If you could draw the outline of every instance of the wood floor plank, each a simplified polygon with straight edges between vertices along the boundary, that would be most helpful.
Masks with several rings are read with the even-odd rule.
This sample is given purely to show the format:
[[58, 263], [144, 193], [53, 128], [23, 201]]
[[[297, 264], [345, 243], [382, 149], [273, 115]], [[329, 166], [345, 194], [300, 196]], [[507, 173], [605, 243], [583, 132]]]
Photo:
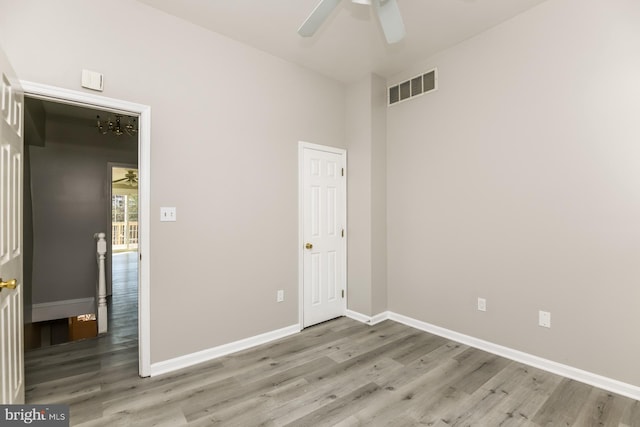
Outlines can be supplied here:
[[640, 401], [633, 401], [630, 405], [625, 408], [624, 413], [619, 427], [640, 427]]
[[603, 390], [596, 389], [592, 389], [588, 399], [585, 403], [584, 408], [580, 413], [574, 423], [575, 427], [586, 426], [619, 425], [624, 415], [624, 411], [632, 402], [632, 400]]
[[219, 393], [218, 388], [197, 389], [197, 394], [193, 393], [184, 397], [182, 406], [186, 419], [190, 422], [206, 415], [213, 409], [218, 409], [233, 405], [242, 399], [251, 398], [273, 389], [285, 386], [298, 380], [304, 372], [314, 372], [328, 365], [335, 364], [332, 360], [326, 357], [322, 357], [291, 369], [285, 372], [258, 379], [250, 383], [241, 384], [237, 383], [233, 390], [228, 390], [226, 394]]
[[516, 390], [510, 391], [508, 397], [496, 405], [492, 411], [482, 415], [479, 421], [479, 425], [497, 425], [505, 427], [514, 426], [522, 426], [533, 425], [532, 418], [546, 401], [563, 378], [538, 369], [519, 364], [515, 364], [516, 368], [526, 371], [527, 373], [519, 384]]
[[367, 405], [367, 401], [369, 397], [381, 391], [380, 387], [374, 383], [369, 383], [347, 395], [332, 402], [313, 412], [286, 425], [289, 426], [309, 426], [330, 425], [334, 424], [347, 417], [353, 412]]
[[[513, 412], [507, 412], [501, 417], [500, 407], [511, 399], [521, 401], [526, 400], [527, 389], [522, 385], [531, 381], [534, 374], [520, 364], [512, 362], [491, 378], [471, 395], [464, 403], [451, 410], [443, 418], [452, 426], [459, 426], [491, 424], [486, 418], [486, 414], [492, 414], [494, 418], [502, 418], [501, 422], [513, 420]], [[525, 422], [526, 417], [519, 416], [518, 421]]]
[[409, 347], [400, 352], [390, 355], [393, 359], [404, 365], [408, 364], [425, 355], [439, 348], [447, 343], [449, 341], [444, 338], [433, 335], [428, 335], [420, 333], [417, 340]]
[[384, 386], [384, 398], [372, 403], [355, 415], [365, 425], [386, 425], [392, 423], [400, 416], [417, 424], [425, 415], [432, 415], [431, 423], [436, 423], [449, 408], [458, 406], [464, 399], [468, 398], [468, 394], [451, 386], [489, 360], [494, 356], [478, 351], [471, 353], [465, 350], [466, 354], [457, 361], [455, 357], [446, 359], [437, 367], [420, 376], [415, 377], [414, 380], [400, 387]]
[[386, 371], [395, 369], [398, 363], [388, 358], [383, 358], [363, 369], [351, 372], [347, 375], [338, 376], [329, 381], [320, 381], [308, 383], [302, 395], [294, 396], [285, 396], [286, 400], [280, 400], [280, 404], [269, 412], [269, 418], [277, 425], [285, 425], [312, 412], [337, 399], [341, 398], [370, 383], [376, 383]]
[[378, 382], [381, 387], [392, 390], [397, 389], [419, 378], [433, 369], [446, 366], [447, 360], [451, 359], [452, 364], [458, 365], [452, 358], [457, 355], [467, 350], [469, 347], [457, 343], [447, 342], [447, 343], [417, 359], [383, 376]]
[[[376, 346], [376, 342], [385, 344], [392, 340], [409, 337], [408, 340], [415, 339], [418, 334], [417, 331], [391, 321], [386, 321], [374, 326], [369, 330], [350, 340], [335, 352], [329, 356], [337, 362], [343, 362], [358, 356], [371, 350], [371, 348]], [[405, 339], [404, 343], [409, 342]]]
[[570, 426], [574, 424], [587, 400], [592, 388], [585, 384], [569, 379], [563, 379], [545, 403], [536, 414], [532, 421], [541, 426], [550, 426], [563, 425]]
[[370, 347], [369, 351], [360, 353], [359, 355], [345, 360], [341, 363], [335, 363], [317, 371], [314, 374], [304, 377], [311, 383], [318, 381], [322, 381], [326, 382], [338, 377], [345, 375], [357, 376], [360, 370], [365, 370], [377, 361], [386, 356], [386, 353], [414, 338], [413, 334], [397, 337], [397, 339], [389, 340], [383, 345], [378, 344]]

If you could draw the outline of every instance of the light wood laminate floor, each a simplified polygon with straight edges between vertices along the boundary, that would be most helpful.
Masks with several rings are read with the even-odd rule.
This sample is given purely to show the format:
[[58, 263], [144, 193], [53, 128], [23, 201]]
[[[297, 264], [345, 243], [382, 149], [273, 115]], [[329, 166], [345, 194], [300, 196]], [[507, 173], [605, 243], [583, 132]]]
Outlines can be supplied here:
[[135, 288], [128, 279], [116, 285], [112, 307], [113, 333], [105, 337], [60, 345], [26, 353], [27, 403], [70, 403], [72, 426], [281, 426], [468, 426], [640, 426], [640, 402], [573, 381], [389, 321], [370, 327], [344, 317], [307, 329], [293, 336], [173, 373], [146, 379], [137, 377], [136, 294]]

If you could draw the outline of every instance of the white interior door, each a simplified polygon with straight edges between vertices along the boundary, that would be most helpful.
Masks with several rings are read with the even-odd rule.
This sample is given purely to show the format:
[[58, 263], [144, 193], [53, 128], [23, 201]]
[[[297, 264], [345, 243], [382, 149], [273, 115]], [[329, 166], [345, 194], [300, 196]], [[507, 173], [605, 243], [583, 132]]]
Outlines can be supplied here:
[[346, 214], [346, 179], [345, 175], [346, 153], [342, 150], [308, 144], [301, 146], [302, 216], [302, 305], [303, 309], [302, 320], [303, 328], [346, 314], [346, 243], [345, 236]]
[[3, 52], [0, 50], [1, 100], [0, 140], [0, 296], [0, 404], [13, 404], [24, 403], [23, 325], [22, 278], [22, 184], [23, 120], [23, 95], [18, 82]]

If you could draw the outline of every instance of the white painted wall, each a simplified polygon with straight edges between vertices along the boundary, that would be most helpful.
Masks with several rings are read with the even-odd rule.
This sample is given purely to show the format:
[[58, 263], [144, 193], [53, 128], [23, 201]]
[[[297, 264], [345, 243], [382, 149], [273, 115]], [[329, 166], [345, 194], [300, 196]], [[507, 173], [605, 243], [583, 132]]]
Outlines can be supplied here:
[[[640, 386], [638, 326], [640, 322], [640, 143], [639, 113], [640, 109], [640, 2], [629, 0], [552, 0], [430, 59], [391, 80], [392, 84], [436, 65], [439, 70], [439, 91], [393, 107], [388, 110], [388, 209], [389, 309], [426, 322]], [[552, 329], [537, 327], [538, 309], [552, 312]], [[476, 297], [486, 297], [489, 311], [482, 313], [476, 310]]]
[[[0, 43], [22, 79], [80, 91], [80, 71], [85, 67], [105, 74], [105, 96], [152, 106], [151, 150], [151, 358], [154, 363], [281, 328], [297, 323], [297, 143], [301, 140], [344, 148], [344, 87], [339, 83], [131, 0], [113, 0], [107, 9], [121, 11], [116, 18], [99, 2], [76, 0], [50, 2], [1, 0], [0, 5]], [[159, 223], [160, 206], [177, 206], [177, 223]], [[276, 290], [285, 290], [285, 302], [276, 304]]]

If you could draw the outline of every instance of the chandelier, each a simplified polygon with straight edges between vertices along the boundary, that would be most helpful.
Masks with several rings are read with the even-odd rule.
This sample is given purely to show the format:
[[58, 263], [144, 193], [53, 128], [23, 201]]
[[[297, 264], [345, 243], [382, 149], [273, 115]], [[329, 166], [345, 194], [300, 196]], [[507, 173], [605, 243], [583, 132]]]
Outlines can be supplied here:
[[110, 117], [105, 120], [101, 120], [99, 115], [97, 115], [97, 128], [99, 132], [104, 135], [110, 132], [118, 136], [125, 135], [134, 136], [138, 131], [136, 119], [135, 117], [120, 115], [116, 114], [114, 119]]

